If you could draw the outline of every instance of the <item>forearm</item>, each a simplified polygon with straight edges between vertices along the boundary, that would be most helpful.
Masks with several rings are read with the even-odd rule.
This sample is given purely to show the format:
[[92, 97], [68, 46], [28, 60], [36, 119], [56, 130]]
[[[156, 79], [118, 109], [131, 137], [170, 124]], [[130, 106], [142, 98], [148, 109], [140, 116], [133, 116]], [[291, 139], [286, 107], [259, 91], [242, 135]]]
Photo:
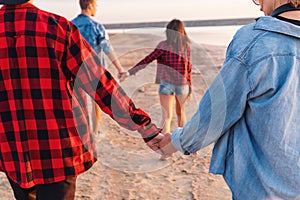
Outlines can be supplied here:
[[131, 74], [129, 75], [133, 75], [139, 71], [143, 69], [150, 63], [158, 58], [163, 53], [162, 50], [158, 49], [155, 49], [153, 52], [148, 55], [143, 59], [136, 64], [135, 66], [128, 70], [128, 72]]
[[225, 125], [225, 121], [227, 116], [227, 103], [231, 103], [226, 101], [226, 94], [224, 88], [224, 83], [219, 75], [218, 75], [212, 84], [209, 89], [204, 95], [200, 102], [199, 106], [196, 113], [194, 114], [192, 118], [183, 128], [179, 128], [174, 131], [172, 135], [172, 142], [176, 148], [185, 154], [195, 153], [197, 151], [207, 146], [212, 143], [217, 141], [227, 127]]
[[172, 137], [172, 141], [177, 149], [186, 154], [193, 153], [216, 141], [227, 131], [235, 125], [238, 120], [242, 117], [245, 110], [248, 95], [251, 88], [246, 68], [237, 60], [232, 57], [225, 61], [224, 66], [215, 79], [208, 90], [204, 95], [200, 103], [197, 111], [189, 122], [185, 125], [183, 129], [176, 129]]
[[121, 126], [129, 130], [135, 131], [137, 130], [141, 135], [146, 142], [146, 138], [156, 136], [159, 130], [152, 122], [150, 116], [142, 110], [138, 108], [136, 108], [133, 102], [126, 94], [117, 82], [111, 76], [107, 71], [100, 79], [100, 83], [102, 83], [103, 87], [99, 87], [96, 91], [95, 98], [96, 101], [100, 106], [103, 111], [109, 115]]
[[120, 73], [124, 72], [124, 70], [121, 64], [114, 51], [109, 51], [111, 52], [107, 53], [107, 55], [118, 71], [118, 73]]
[[207, 137], [207, 128], [206, 128], [204, 123], [201, 124], [200, 111], [198, 110], [194, 115], [192, 119], [182, 128], [178, 128], [173, 131], [172, 136], [172, 144], [180, 151], [184, 154], [189, 155], [187, 154], [193, 153], [206, 146], [211, 142], [204, 142], [208, 140], [204, 139]]
[[[151, 121], [151, 119], [147, 113], [140, 109], [136, 108], [131, 99], [126, 94], [117, 82], [111, 75], [111, 74], [100, 65], [101, 61], [99, 56], [94, 52], [88, 44], [84, 45], [85, 40], [83, 40], [78, 29], [71, 23], [72, 28], [69, 29], [75, 33], [70, 34], [66, 54], [64, 58], [64, 62], [65, 70], [73, 76], [74, 80], [72, 98], [76, 98], [74, 92], [83, 90], [100, 106], [102, 110], [114, 119], [118, 124], [127, 129], [132, 130], [138, 130], [141, 134], [143, 138], [154, 137], [160, 131]], [[114, 55], [112, 58], [116, 58]]]

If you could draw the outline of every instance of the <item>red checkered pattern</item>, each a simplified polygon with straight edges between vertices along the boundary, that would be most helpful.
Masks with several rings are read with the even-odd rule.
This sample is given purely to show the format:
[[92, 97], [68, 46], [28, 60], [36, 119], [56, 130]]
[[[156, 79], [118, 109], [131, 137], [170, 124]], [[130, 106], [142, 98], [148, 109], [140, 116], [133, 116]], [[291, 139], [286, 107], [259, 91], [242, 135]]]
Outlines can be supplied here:
[[175, 85], [182, 85], [189, 84], [191, 87], [192, 81], [192, 69], [190, 49], [189, 47], [186, 51], [186, 55], [183, 53], [177, 53], [173, 47], [173, 46], [168, 44], [167, 41], [161, 41], [157, 46], [154, 51], [147, 56], [132, 68], [128, 72], [132, 75], [136, 73], [140, 70], [145, 68], [148, 64], [157, 59], [157, 62], [156, 83], [160, 83], [160, 80], [163, 80]]
[[37, 184], [44, 184], [62, 181], [69, 177], [75, 176], [85, 171], [91, 167], [97, 158], [93, 137], [89, 130], [85, 95], [87, 94], [94, 98], [104, 112], [108, 114], [122, 126], [131, 130], [138, 130], [144, 138], [157, 134], [158, 130], [146, 113], [136, 108], [131, 100], [120, 87], [114, 79], [100, 64], [100, 60], [80, 34], [76, 27], [67, 20], [59, 16], [40, 10], [31, 4], [27, 3], [20, 5], [4, 5], [0, 11], [0, 115], [0, 169], [21, 186], [25, 188], [31, 187]]

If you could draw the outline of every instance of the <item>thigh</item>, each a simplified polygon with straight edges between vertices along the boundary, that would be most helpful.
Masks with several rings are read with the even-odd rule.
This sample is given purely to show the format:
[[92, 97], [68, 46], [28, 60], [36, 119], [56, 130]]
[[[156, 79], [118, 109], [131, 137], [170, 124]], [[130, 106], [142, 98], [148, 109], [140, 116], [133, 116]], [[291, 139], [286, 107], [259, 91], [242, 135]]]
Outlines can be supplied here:
[[167, 115], [167, 116], [171, 116], [172, 115], [172, 111], [174, 100], [174, 96], [172, 95], [167, 95], [159, 94], [161, 106], [164, 111]]
[[36, 185], [36, 194], [37, 200], [74, 200], [75, 196], [76, 184], [76, 177], [72, 177], [60, 182], [50, 184]]
[[177, 113], [181, 113], [181, 111], [183, 111], [185, 107], [185, 104], [188, 98], [188, 94], [180, 96], [175, 96], [176, 102], [176, 111]]

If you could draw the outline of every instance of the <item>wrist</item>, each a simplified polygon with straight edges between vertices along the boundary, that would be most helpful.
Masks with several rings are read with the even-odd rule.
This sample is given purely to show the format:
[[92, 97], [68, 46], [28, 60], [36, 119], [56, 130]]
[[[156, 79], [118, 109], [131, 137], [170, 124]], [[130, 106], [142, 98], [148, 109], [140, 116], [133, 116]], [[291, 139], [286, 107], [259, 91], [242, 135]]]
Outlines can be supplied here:
[[122, 67], [118, 67], [120, 68], [117, 68], [119, 74], [120, 73], [124, 73], [124, 69]]
[[145, 142], [147, 143], [148, 142], [154, 138], [159, 134], [160, 134], [162, 129], [157, 128], [155, 124], [150, 124], [145, 126], [144, 126], [139, 129], [138, 131], [141, 135], [144, 141]]
[[145, 143], [149, 142], [150, 141], [156, 137], [159, 133], [160, 132], [156, 133], [155, 133], [151, 135], [144, 138], [143, 139]]

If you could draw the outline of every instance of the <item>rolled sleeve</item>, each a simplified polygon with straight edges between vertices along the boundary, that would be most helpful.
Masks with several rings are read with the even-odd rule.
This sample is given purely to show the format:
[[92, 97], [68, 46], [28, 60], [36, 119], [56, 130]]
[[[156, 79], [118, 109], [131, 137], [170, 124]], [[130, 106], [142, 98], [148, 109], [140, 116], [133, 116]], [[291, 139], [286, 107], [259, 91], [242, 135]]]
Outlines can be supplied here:
[[145, 142], [149, 141], [158, 135], [161, 131], [160, 129], [156, 127], [156, 125], [151, 123], [151, 124], [144, 126], [138, 129], [138, 131], [141, 135]]
[[180, 137], [183, 131], [183, 129], [181, 128], [176, 128], [173, 132], [172, 134], [171, 141], [175, 148], [177, 149], [184, 154], [188, 155], [189, 153], [185, 150], [183, 148], [180, 141]]
[[113, 51], [113, 48], [109, 40], [105, 39], [106, 40], [101, 41], [100, 46], [102, 50], [103, 48], [103, 52], [106, 54], [111, 53], [109, 52]]

